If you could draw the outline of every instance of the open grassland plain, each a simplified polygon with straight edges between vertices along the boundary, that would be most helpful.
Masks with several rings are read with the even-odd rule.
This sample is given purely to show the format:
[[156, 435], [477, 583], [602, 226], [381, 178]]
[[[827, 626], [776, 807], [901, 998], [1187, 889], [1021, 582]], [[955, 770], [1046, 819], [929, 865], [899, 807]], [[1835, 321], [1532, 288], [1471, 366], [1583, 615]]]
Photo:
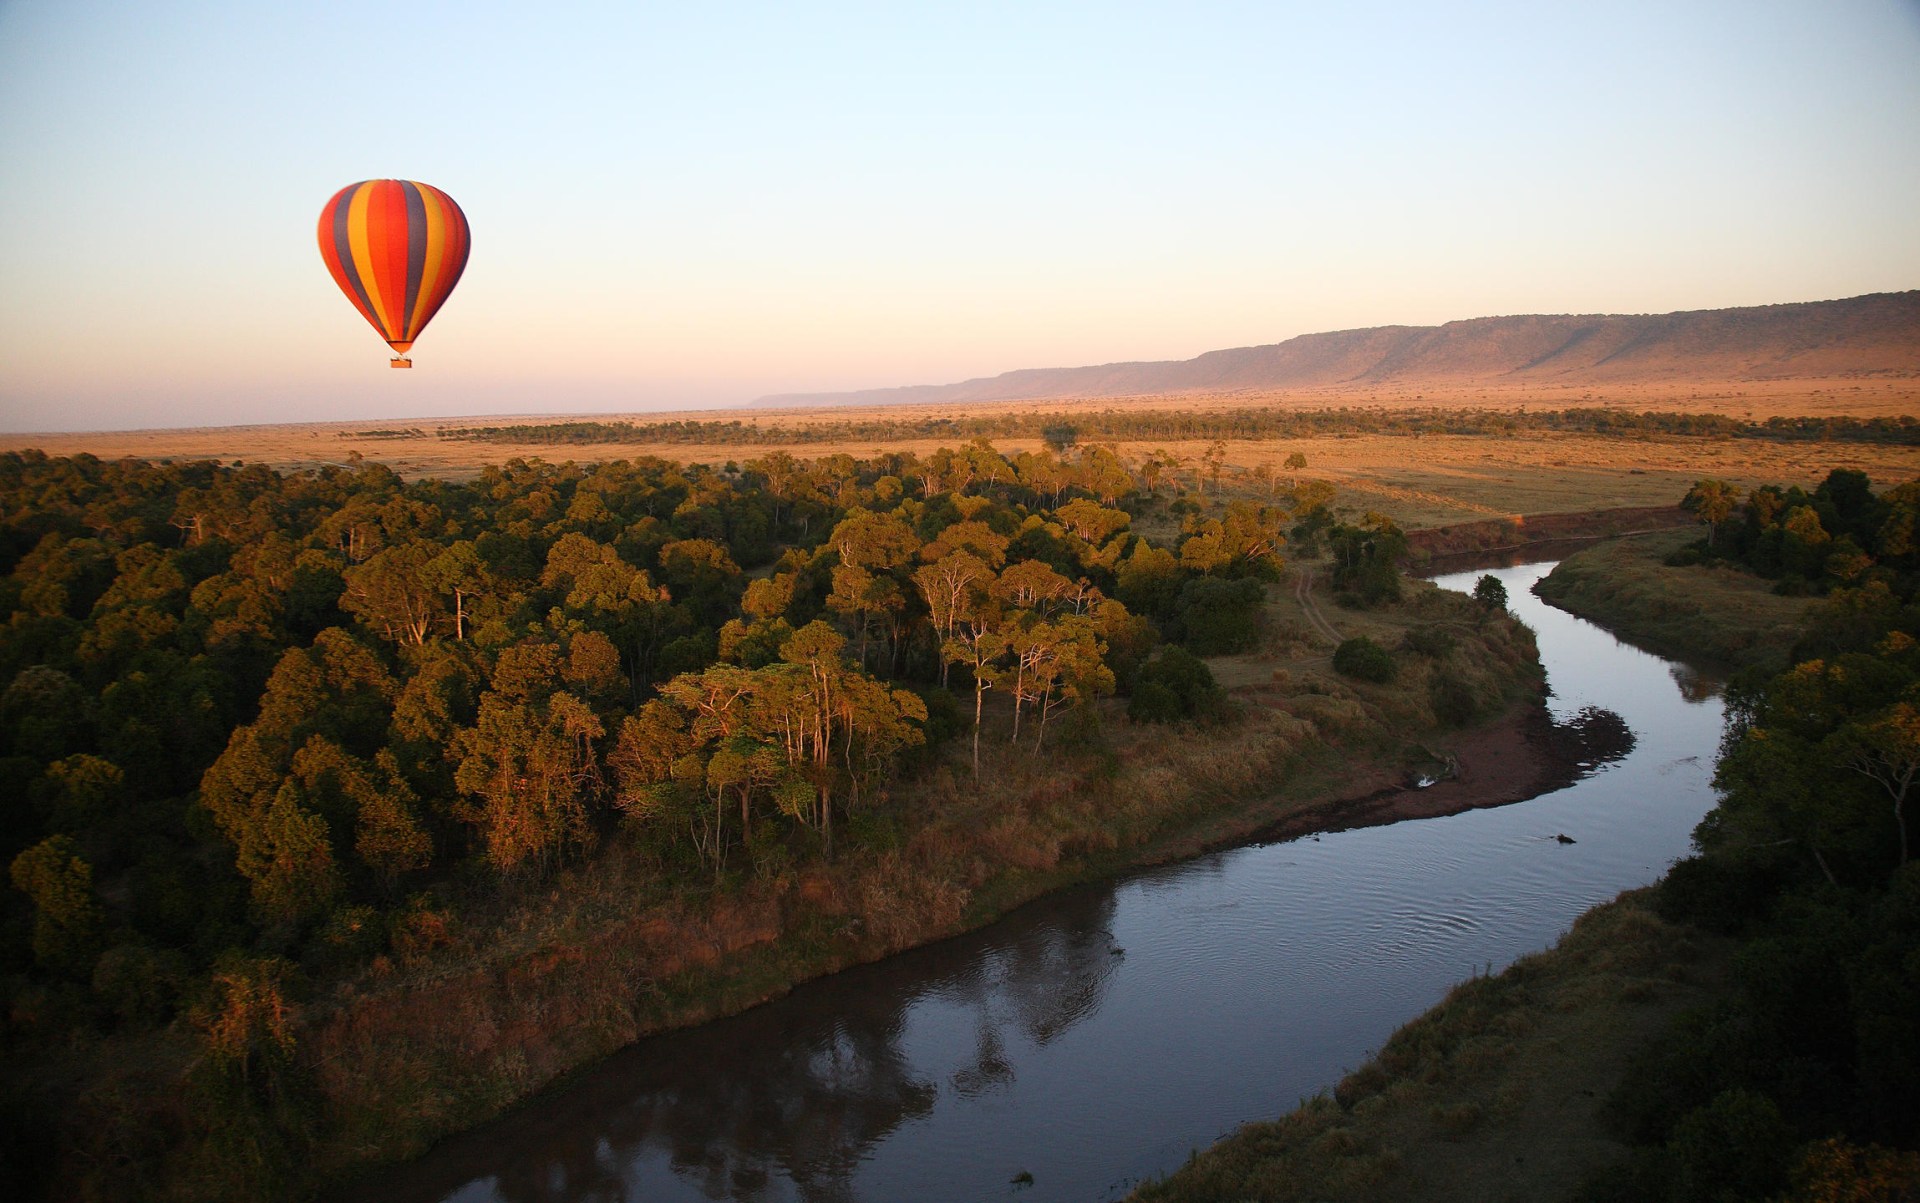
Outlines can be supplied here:
[[[1703, 475], [1745, 486], [1767, 481], [1816, 479], [1833, 467], [1858, 469], [1881, 484], [1910, 477], [1919, 454], [1910, 446], [1865, 442], [1787, 441], [1674, 434], [1531, 430], [1493, 434], [1380, 434], [1355, 429], [1281, 438], [1226, 438], [1219, 479], [1202, 479], [1209, 438], [1148, 437], [1112, 440], [1086, 434], [1083, 441], [1108, 443], [1133, 463], [1155, 454], [1169, 462], [1165, 488], [1202, 494], [1267, 498], [1302, 477], [1327, 480], [1344, 491], [1343, 504], [1386, 514], [1410, 530], [1522, 515], [1670, 504]], [[214, 458], [295, 471], [363, 459], [384, 464], [406, 478], [470, 479], [484, 467], [518, 458], [587, 463], [650, 456], [722, 466], [784, 450], [802, 458], [887, 452], [925, 454], [966, 441], [954, 432], [779, 442], [596, 438], [589, 442], [556, 442], [530, 433], [575, 419], [547, 416], [375, 421], [90, 433], [0, 434], [0, 449], [36, 448], [51, 454], [156, 460]], [[1438, 389], [1406, 394], [1321, 390], [975, 404], [965, 407], [918, 405], [578, 416], [580, 422], [654, 427], [679, 422], [804, 430], [1045, 413], [1070, 424], [1104, 414], [1280, 412], [1350, 406], [1382, 413], [1411, 410], [1534, 411], [1569, 407], [1716, 414], [1745, 421], [1832, 416], [1891, 420], [1920, 412], [1920, 383], [1906, 378], [1837, 379], [1830, 381], [1763, 382], [1558, 390]], [[993, 439], [1008, 456], [1042, 445], [1032, 436]], [[486, 438], [451, 437], [455, 430], [486, 429]], [[514, 441], [512, 430], [530, 427], [526, 442]], [[1286, 467], [1296, 454], [1307, 461], [1304, 470]]]
[[1669, 566], [1668, 557], [1702, 538], [1699, 529], [1667, 531], [1604, 543], [1568, 556], [1535, 589], [1551, 603], [1605, 627], [1624, 638], [1663, 654], [1710, 660], [1729, 667], [1759, 666], [1773, 672], [1785, 668], [1789, 651], [1805, 625], [1809, 599], [1776, 595], [1769, 582], [1735, 566], [1700, 564]]
[[1183, 1203], [1232, 1199], [1267, 1203], [1390, 1199], [1423, 1203], [1520, 1203], [1572, 1197], [1589, 1175], [1619, 1158], [1627, 1147], [1605, 1135], [1600, 1111], [1637, 1050], [1684, 1010], [1710, 1002], [1724, 985], [1732, 943], [1662, 920], [1650, 907], [1650, 890], [1639, 890], [1590, 911], [1550, 950], [1524, 958], [1495, 976], [1473, 978], [1455, 988], [1441, 1004], [1393, 1034], [1379, 1055], [1343, 1080], [1332, 1095], [1318, 1097], [1277, 1121], [1247, 1125], [1168, 1178], [1135, 1192], [1135, 1203]]

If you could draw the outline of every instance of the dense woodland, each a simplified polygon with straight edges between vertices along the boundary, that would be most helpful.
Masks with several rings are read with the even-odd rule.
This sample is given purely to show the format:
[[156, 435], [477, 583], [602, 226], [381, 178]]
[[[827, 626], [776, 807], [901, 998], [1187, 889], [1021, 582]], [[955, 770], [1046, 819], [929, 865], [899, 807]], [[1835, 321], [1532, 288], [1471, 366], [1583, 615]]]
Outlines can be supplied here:
[[[1042, 438], [1058, 448], [1079, 438], [1142, 441], [1260, 440], [1355, 435], [1458, 435], [1502, 437], [1525, 433], [1581, 433], [1615, 437], [1672, 436], [1783, 441], [1831, 441], [1920, 445], [1920, 418], [1791, 417], [1751, 421], [1721, 415], [1647, 411], [1641, 413], [1598, 407], [1536, 410], [1334, 407], [1311, 409], [1247, 408], [1212, 410], [1110, 409], [1063, 412], [999, 411], [957, 417], [904, 414], [899, 417], [827, 419], [801, 424], [751, 420], [577, 421], [502, 426], [440, 427], [431, 432], [439, 438], [520, 444], [587, 445], [613, 443], [736, 445], [878, 444], [904, 441]], [[361, 438], [414, 437], [428, 432], [379, 429], [355, 432]]]
[[1859, 473], [1834, 471], [1817, 490], [1765, 487], [1743, 497], [1720, 482], [1702, 481], [1688, 499], [1713, 529], [1688, 558], [1740, 562], [1792, 592], [1824, 592], [1787, 673], [1737, 680], [1728, 692], [1729, 720], [1715, 781], [1724, 798], [1695, 834], [1698, 855], [1675, 866], [1661, 892], [1663, 912], [1740, 938], [1731, 994], [1714, 1008], [1687, 1016], [1662, 1044], [1643, 1053], [1608, 1108], [1618, 1134], [1636, 1146], [1635, 1157], [1588, 1187], [1587, 1200], [1731, 1200], [1794, 1199], [1893, 1199], [1920, 1189], [1920, 874], [1912, 800], [1920, 767], [1920, 549], [1914, 539], [1920, 481], [1875, 494]]
[[[0, 1032], [13, 1055], [184, 1024], [199, 1049], [189, 1081], [240, 1186], [296, 1164], [303, 1120], [278, 1069], [293, 1046], [287, 1005], [299, 984], [429, 953], [463, 917], [538, 895], [557, 874], [615, 845], [660, 877], [723, 893], [884, 837], [891, 791], [935, 761], [978, 773], [983, 738], [1026, 758], [1101, 741], [1098, 699], [1118, 692], [1136, 722], [1215, 721], [1225, 710], [1200, 655], [1242, 650], [1258, 638], [1263, 590], [1289, 537], [1332, 547], [1356, 604], [1392, 597], [1404, 540], [1388, 520], [1336, 521], [1330, 486], [1311, 480], [1206, 509], [1100, 446], [1003, 456], [982, 440], [931, 455], [799, 460], [780, 452], [723, 469], [639, 459], [585, 467], [513, 460], [463, 484], [403, 480], [371, 462], [283, 476], [260, 466], [0, 456], [0, 567], [7, 623], [0, 645], [0, 840], [12, 887], [0, 902]], [[1158, 545], [1131, 529], [1142, 509], [1175, 535]]]
[[[1215, 654], [1253, 639], [1261, 593], [1239, 583], [1275, 573], [1291, 516], [1279, 507], [1236, 501], [1216, 519], [1190, 514], [1176, 547], [1159, 547], [1129, 532], [1134, 476], [1106, 449], [1004, 458], [982, 443], [928, 457], [801, 462], [779, 453], [725, 472], [648, 460], [580, 467], [511, 461], [468, 484], [406, 483], [376, 464], [285, 477], [258, 467], [4, 457], [5, 693], [6, 856], [13, 866], [5, 956], [16, 1030], [115, 1014], [125, 1021], [165, 1016], [192, 974], [232, 947], [320, 959], [378, 953], [428, 882], [534, 878], [588, 852], [618, 824], [641, 830], [667, 861], [726, 875], [769, 857], [832, 854], [837, 831], [929, 744], [970, 728], [974, 761], [988, 692], [1012, 708], [1011, 739], [1038, 751], [1063, 728], [1090, 722], [1089, 701], [1130, 686], [1163, 636]], [[1381, 519], [1348, 535], [1325, 515], [1325, 487], [1301, 489], [1321, 525], [1351, 542], [1392, 529]], [[1150, 717], [1185, 717], [1156, 691]]]

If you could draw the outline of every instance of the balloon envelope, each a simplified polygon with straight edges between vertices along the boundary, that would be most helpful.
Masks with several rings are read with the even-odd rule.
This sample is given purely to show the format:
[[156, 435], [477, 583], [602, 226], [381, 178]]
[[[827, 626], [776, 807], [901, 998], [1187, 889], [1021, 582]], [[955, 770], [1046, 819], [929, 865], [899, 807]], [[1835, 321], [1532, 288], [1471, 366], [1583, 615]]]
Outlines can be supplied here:
[[450, 294], [466, 266], [470, 241], [468, 223], [458, 205], [441, 190], [413, 181], [383, 179], [358, 182], [340, 190], [324, 207], [318, 223], [319, 250], [342, 292], [399, 355], [405, 353]]

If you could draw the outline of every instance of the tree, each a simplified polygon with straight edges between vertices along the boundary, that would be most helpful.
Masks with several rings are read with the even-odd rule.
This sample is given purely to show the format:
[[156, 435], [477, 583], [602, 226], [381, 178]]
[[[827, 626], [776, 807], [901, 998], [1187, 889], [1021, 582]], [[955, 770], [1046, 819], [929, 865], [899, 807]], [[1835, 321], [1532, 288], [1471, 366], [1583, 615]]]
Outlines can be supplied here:
[[676, 598], [688, 605], [704, 620], [716, 624], [732, 605], [731, 587], [740, 575], [740, 570], [725, 547], [712, 539], [694, 538], [667, 542], [658, 549], [661, 572]]
[[1683, 506], [1695, 512], [1701, 522], [1707, 525], [1709, 530], [1709, 547], [1713, 546], [1717, 525], [1731, 516], [1739, 502], [1740, 490], [1736, 487], [1715, 479], [1704, 479], [1695, 483], [1682, 502]]
[[1072, 483], [1072, 476], [1050, 450], [1044, 449], [1038, 452], [1023, 452], [1016, 456], [1014, 465], [1020, 484], [1037, 496], [1048, 497], [1056, 506], [1060, 496]]
[[1132, 517], [1122, 510], [1106, 508], [1087, 499], [1074, 499], [1055, 512], [1056, 520], [1076, 537], [1095, 547], [1102, 545], [1115, 535], [1127, 529]]
[[1473, 597], [1483, 610], [1490, 612], [1506, 610], [1509, 600], [1508, 593], [1503, 582], [1490, 573], [1479, 578], [1473, 590]]
[[1140, 462], [1140, 480], [1145, 480], [1147, 497], [1158, 497], [1160, 489], [1160, 475], [1173, 465], [1173, 454], [1163, 447], [1154, 447]]
[[88, 973], [99, 944], [103, 915], [93, 894], [93, 868], [80, 854], [78, 846], [65, 835], [54, 835], [18, 854], [10, 865], [11, 882], [31, 901], [35, 910], [32, 943], [35, 959], [44, 966], [79, 976]]
[[792, 572], [780, 572], [770, 577], [760, 578], [750, 581], [740, 603], [743, 613], [757, 620], [768, 621], [783, 617], [794, 602], [799, 574]]
[[461, 540], [452, 544], [425, 564], [423, 570], [425, 581], [439, 593], [453, 595], [454, 639], [465, 640], [468, 613], [467, 602], [473, 597], [489, 591], [488, 574], [472, 540]]
[[1200, 458], [1216, 494], [1219, 490], [1221, 475], [1225, 465], [1226, 445], [1223, 440], [1215, 440], [1206, 447]]
[[1816, 509], [1808, 504], [1789, 508], [1782, 520], [1781, 562], [1787, 572], [1810, 580], [1819, 577], [1824, 566], [1832, 536], [1825, 528]]
[[460, 815], [479, 829], [489, 862], [502, 874], [550, 868], [571, 854], [591, 848], [595, 835], [590, 816], [603, 787], [594, 741], [604, 736], [604, 726], [589, 706], [567, 692], [555, 692], [543, 700], [528, 701], [494, 692], [482, 697], [476, 726], [460, 730], [455, 739], [456, 785], [469, 800]]
[[1387, 602], [1396, 602], [1403, 596], [1398, 564], [1407, 552], [1407, 539], [1396, 523], [1386, 516], [1375, 512], [1367, 512], [1359, 526], [1336, 524], [1328, 536], [1334, 555], [1333, 584], [1362, 606], [1374, 606]]
[[1291, 509], [1296, 517], [1302, 520], [1310, 520], [1323, 514], [1337, 495], [1336, 487], [1329, 482], [1321, 480], [1295, 481], [1291, 489], [1292, 501]]
[[[613, 547], [600, 544], [579, 533], [568, 533], [551, 547], [541, 578], [543, 586], [561, 594], [561, 604], [567, 614], [578, 615], [610, 637], [621, 650], [633, 688], [650, 679], [654, 659], [669, 621], [670, 594], [665, 587], [656, 587], [647, 573], [628, 564]], [[686, 558], [695, 561], [704, 550], [711, 561], [711, 544], [700, 547], [705, 541], [689, 541], [697, 546]], [[691, 581], [699, 571], [689, 562], [681, 563]], [[726, 567], [720, 564], [714, 571], [724, 580]], [[700, 584], [712, 585], [702, 577]]]
[[980, 732], [985, 692], [1003, 679], [998, 665], [1010, 648], [1009, 641], [1000, 628], [1001, 616], [994, 606], [983, 604], [973, 608], [956, 624], [952, 635], [942, 643], [943, 662], [966, 664], [974, 678], [975, 710], [972, 737], [972, 766], [975, 777], [979, 772]]
[[1141, 667], [1128, 713], [1134, 722], [1164, 723], [1208, 715], [1221, 707], [1224, 696], [1206, 663], [1178, 645], [1164, 648], [1159, 656]]
[[1084, 450], [1074, 476], [1074, 482], [1098, 498], [1104, 505], [1113, 506], [1122, 498], [1134, 491], [1134, 478], [1110, 446], [1095, 446]]
[[1288, 517], [1285, 510], [1248, 501], [1235, 501], [1228, 504], [1222, 524], [1222, 545], [1236, 567], [1259, 574], [1269, 579], [1277, 579], [1281, 563], [1281, 550], [1285, 544], [1284, 525]]
[[437, 557], [432, 546], [423, 542], [411, 542], [395, 547], [386, 547], [344, 572], [345, 592], [339, 604], [396, 643], [424, 644], [439, 609], [439, 591], [427, 565]]
[[1909, 861], [1909, 845], [1903, 805], [1920, 768], [1920, 709], [1903, 700], [1868, 718], [1849, 725], [1839, 733], [1838, 744], [1844, 766], [1869, 778], [1889, 796], [1898, 837], [1898, 863], [1903, 866]]
[[1187, 575], [1176, 555], [1168, 549], [1154, 546], [1143, 539], [1135, 542], [1131, 555], [1119, 563], [1115, 572], [1117, 595], [1131, 610], [1165, 619], [1172, 615], [1182, 586]]
[[986, 438], [976, 438], [969, 443], [965, 451], [971, 465], [974, 478], [990, 488], [1003, 480], [1011, 480], [1014, 475], [1013, 467]]
[[861, 639], [860, 660], [866, 664], [867, 641], [876, 615], [885, 623], [891, 659], [898, 654], [899, 621], [906, 602], [904, 588], [894, 574], [913, 562], [921, 546], [911, 527], [898, 516], [855, 508], [837, 525], [828, 540], [841, 561], [832, 571], [833, 587], [828, 606], [854, 619]]
[[432, 857], [432, 841], [415, 816], [419, 800], [402, 775], [392, 753], [383, 749], [375, 760], [383, 780], [367, 782], [370, 787], [358, 800], [354, 849], [360, 860], [372, 870], [385, 893], [390, 896], [403, 874], [425, 868]]
[[331, 831], [326, 819], [303, 805], [303, 792], [293, 779], [284, 781], [259, 822], [243, 829], [236, 865], [252, 887], [252, 904], [268, 923], [292, 925], [311, 919], [326, 909], [340, 892], [342, 884], [333, 853]]
[[[952, 638], [956, 626], [968, 618], [976, 606], [980, 605], [994, 579], [993, 569], [984, 560], [968, 551], [954, 551], [916, 570], [914, 579], [927, 605], [933, 627], [942, 645]], [[945, 687], [950, 658], [942, 654], [941, 683]]]
[[743, 841], [750, 828], [751, 787], [753, 783], [747, 748], [735, 747], [735, 740], [747, 732], [749, 698], [757, 682], [754, 671], [723, 665], [710, 668], [698, 674], [686, 673], [662, 685], [661, 696], [685, 714], [692, 752], [704, 762], [699, 777], [714, 808], [711, 828], [704, 843], [711, 848], [717, 873], [724, 861], [725, 835], [724, 806], [731, 788], [739, 800]]
[[1223, 655], [1248, 650], [1258, 641], [1261, 627], [1261, 609], [1265, 596], [1262, 586], [1255, 580], [1200, 577], [1187, 581], [1180, 589], [1174, 610], [1174, 627], [1180, 634], [1180, 640], [1197, 655]]
[[1228, 546], [1224, 525], [1219, 520], [1190, 518], [1184, 525], [1188, 537], [1181, 542], [1180, 566], [1190, 572], [1200, 574], [1223, 573], [1234, 561]]
[[1265, 487], [1270, 501], [1278, 496], [1283, 476], [1281, 467], [1269, 462], [1262, 462], [1250, 470], [1254, 480]]
[[921, 741], [926, 706], [910, 691], [892, 690], [845, 663], [845, 637], [818, 620], [797, 631], [781, 649], [781, 662], [750, 671], [723, 665], [669, 681], [658, 698], [624, 723], [611, 762], [618, 776], [618, 805], [634, 817], [686, 814], [699, 852], [721, 870], [728, 842], [725, 813], [729, 802], [738, 807], [741, 842], [751, 834], [756, 807], [771, 803], [775, 811], [815, 827], [831, 855], [834, 811], [857, 804], [862, 790], [889, 768], [901, 750]]
[[1039, 560], [1023, 560], [1007, 567], [991, 585], [992, 594], [1016, 607], [1045, 615], [1050, 614], [1065, 604], [1076, 592], [1074, 584]]
[[[1912, 770], [1912, 672], [1888, 657], [1846, 652], [1830, 660], [1809, 660], [1774, 678], [1755, 694], [1729, 694], [1730, 728], [1714, 779], [1724, 798], [1711, 826], [1702, 825], [1702, 847], [1759, 849], [1792, 846], [1802, 847], [1831, 883], [1852, 885], [1879, 880], [1907, 854], [1903, 805]], [[1891, 834], [1882, 809], [1890, 799], [1895, 807]], [[1835, 767], [1849, 767], [1853, 773], [1835, 774]]]

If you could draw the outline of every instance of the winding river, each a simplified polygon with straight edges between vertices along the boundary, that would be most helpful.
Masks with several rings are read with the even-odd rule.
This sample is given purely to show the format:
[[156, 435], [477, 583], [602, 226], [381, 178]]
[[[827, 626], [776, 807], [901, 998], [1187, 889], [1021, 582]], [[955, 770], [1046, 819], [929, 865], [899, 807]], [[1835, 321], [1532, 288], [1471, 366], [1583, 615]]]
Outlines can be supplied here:
[[[1713, 800], [1709, 779], [1722, 721], [1713, 683], [1538, 601], [1529, 590], [1550, 564], [1492, 570], [1506, 583], [1514, 611], [1537, 631], [1559, 719], [1593, 706], [1619, 714], [1637, 738], [1631, 751], [1571, 786], [1511, 806], [1231, 850], [1048, 897], [978, 932], [807, 984], [787, 997], [730, 1019], [643, 1041], [492, 1124], [454, 1139], [356, 1193], [394, 1203], [723, 1200], [1111, 1200], [1248, 1120], [1272, 1118], [1333, 1083], [1459, 981], [1550, 945], [1584, 909], [1662, 874]], [[1470, 589], [1479, 572], [1436, 578], [1443, 587]]]

